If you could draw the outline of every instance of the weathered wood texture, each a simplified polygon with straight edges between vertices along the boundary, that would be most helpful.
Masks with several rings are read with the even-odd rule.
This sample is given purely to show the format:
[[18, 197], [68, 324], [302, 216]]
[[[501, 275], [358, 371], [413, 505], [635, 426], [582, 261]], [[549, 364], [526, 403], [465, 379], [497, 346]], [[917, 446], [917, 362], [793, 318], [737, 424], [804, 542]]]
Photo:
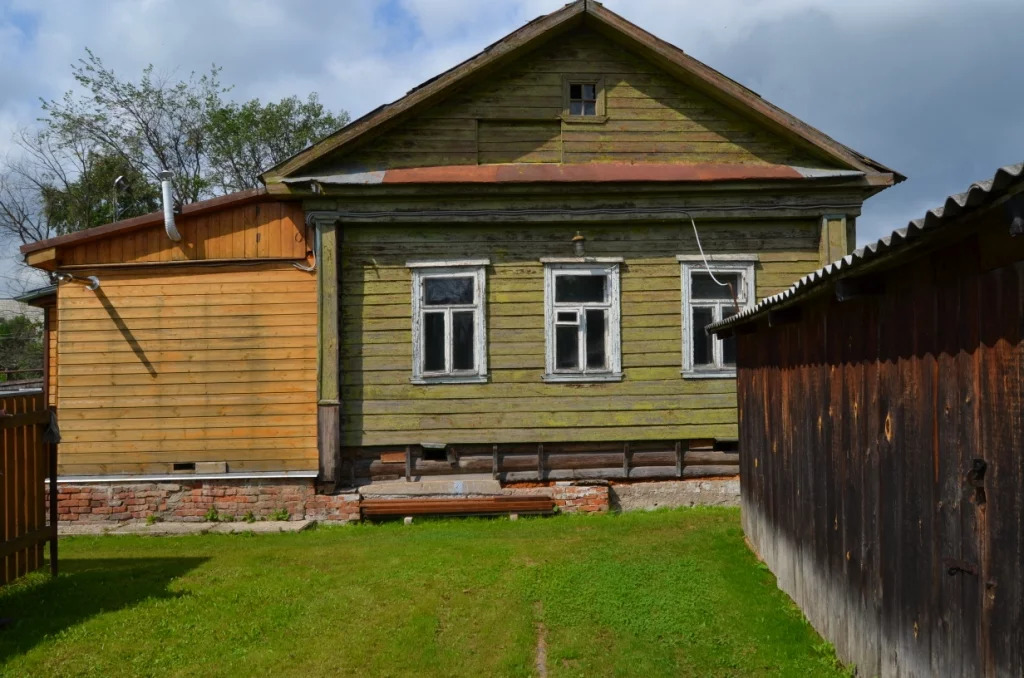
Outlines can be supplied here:
[[[495, 479], [505, 482], [542, 481], [573, 479], [605, 479], [636, 480], [734, 476], [739, 474], [739, 453], [710, 449], [676, 449], [677, 441], [651, 441], [629, 442], [609, 441], [588, 443], [570, 443], [479, 445], [453, 445], [446, 452], [448, 459], [427, 459], [419, 446], [346, 448], [343, 452], [355, 478], [361, 481], [382, 481], [404, 478], [407, 464], [409, 476], [417, 478], [470, 473], [489, 473]], [[623, 461], [628, 449], [629, 463]]]
[[[452, 95], [448, 100], [358, 148], [349, 155], [320, 161], [319, 168], [355, 170], [518, 162], [586, 163], [593, 162], [666, 163], [787, 164], [820, 167], [823, 163], [715, 101], [685, 85], [652, 64], [590, 29], [581, 28], [560, 36], [508, 68]], [[563, 85], [564, 77], [603, 78], [606, 116], [585, 122], [561, 119], [564, 104]]]
[[[595, 225], [583, 228], [589, 256], [621, 256], [622, 360], [625, 379], [620, 383], [544, 384], [544, 275], [540, 257], [569, 255], [574, 228], [561, 225], [384, 227], [347, 225], [342, 232], [342, 425], [344, 446], [415, 444], [420, 442], [481, 443], [732, 438], [736, 436], [734, 383], [731, 379], [689, 380], [681, 379], [681, 277], [675, 254], [696, 252], [692, 230], [674, 225]], [[406, 260], [489, 257], [487, 289], [489, 384], [411, 385], [411, 279]], [[715, 254], [760, 252], [756, 274], [758, 295], [772, 294], [818, 266], [819, 224], [816, 220], [737, 223], [702, 223], [704, 247]]]
[[284, 263], [255, 264], [99, 271], [102, 286], [94, 292], [77, 285], [61, 285], [59, 297], [60, 329], [59, 336], [58, 401], [62, 433], [60, 474], [69, 475], [169, 473], [173, 463], [227, 462], [229, 471], [317, 470], [317, 297], [315, 276]]
[[167, 238], [163, 224], [146, 227], [127, 233], [119, 234], [60, 249], [57, 256], [61, 266], [167, 262], [204, 260], [305, 259], [308, 250], [306, 228], [302, 206], [296, 203], [270, 201], [229, 207], [193, 216], [180, 215], [175, 222], [183, 240], [176, 243]]
[[57, 397], [57, 369], [59, 362], [57, 347], [57, 342], [59, 319], [59, 314], [55, 304], [46, 308], [46, 330], [45, 334], [47, 358], [44, 378], [46, 379], [47, 385], [46, 393], [49, 407], [56, 407]]
[[[865, 676], [1024, 676], [1024, 454], [1024, 243], [1010, 243], [1003, 225], [1003, 243], [994, 246], [973, 238], [900, 265], [883, 275], [886, 293], [838, 303], [831, 297], [805, 302], [801, 321], [738, 335], [743, 522], [747, 537], [815, 627]], [[1002, 252], [1004, 264], [985, 270], [985, 251]], [[1006, 252], [1015, 246], [1018, 262], [1006, 263]]]
[[0, 436], [2, 443], [0, 450], [0, 585], [44, 566], [44, 545], [50, 539], [51, 531], [47, 524], [45, 483], [50, 471], [49, 446], [44, 442], [43, 433], [50, 420], [42, 392], [0, 398]]

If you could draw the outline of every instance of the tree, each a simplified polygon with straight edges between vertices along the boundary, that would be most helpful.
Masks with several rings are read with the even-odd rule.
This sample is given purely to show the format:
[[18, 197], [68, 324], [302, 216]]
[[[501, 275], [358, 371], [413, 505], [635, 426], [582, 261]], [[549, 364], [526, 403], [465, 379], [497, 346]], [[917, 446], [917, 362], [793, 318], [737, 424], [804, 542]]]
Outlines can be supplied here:
[[87, 158], [85, 170], [75, 180], [60, 186], [46, 184], [40, 187], [44, 217], [56, 234], [68, 233], [99, 225], [156, 211], [160, 208], [160, 192], [156, 185], [150, 182], [120, 156], [102, 155], [97, 152], [90, 152]]
[[312, 92], [305, 101], [294, 96], [283, 99], [279, 103], [269, 102], [264, 105], [257, 98], [240, 105], [232, 102], [212, 112], [208, 130], [211, 179], [223, 192], [232, 192], [260, 186], [259, 177], [262, 172], [305, 148], [348, 123], [350, 117], [343, 111], [335, 115], [323, 108], [316, 94]]
[[22, 315], [15, 315], [9, 318], [0, 316], [0, 382], [14, 380], [31, 378], [40, 374], [42, 369], [43, 339], [42, 324]]
[[[0, 165], [0, 240], [21, 244], [152, 211], [158, 208], [159, 173], [166, 169], [173, 173], [175, 207], [227, 192], [259, 186], [259, 174], [348, 122], [348, 114], [328, 112], [313, 93], [304, 100], [294, 96], [264, 104], [257, 98], [242, 104], [224, 100], [229, 88], [220, 85], [220, 69], [214, 65], [207, 74], [177, 80], [157, 74], [152, 65], [146, 67], [137, 81], [121, 78], [89, 49], [71, 70], [81, 89], [57, 99], [41, 101], [43, 114], [35, 129], [23, 131], [17, 139], [18, 157]], [[113, 182], [122, 175], [128, 183], [118, 194], [118, 211], [113, 213]]]

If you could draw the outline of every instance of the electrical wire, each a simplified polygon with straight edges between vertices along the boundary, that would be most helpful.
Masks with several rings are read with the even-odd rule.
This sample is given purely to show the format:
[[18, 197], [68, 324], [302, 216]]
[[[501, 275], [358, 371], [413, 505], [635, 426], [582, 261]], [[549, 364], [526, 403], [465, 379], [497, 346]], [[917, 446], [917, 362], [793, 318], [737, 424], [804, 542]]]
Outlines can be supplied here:
[[711, 270], [705, 254], [703, 250], [698, 231], [693, 217], [687, 212], [681, 212], [684, 214], [690, 219], [697, 245], [707, 273], [716, 284], [723, 287], [729, 287], [731, 290], [731, 285], [728, 283], [723, 283], [716, 278]]

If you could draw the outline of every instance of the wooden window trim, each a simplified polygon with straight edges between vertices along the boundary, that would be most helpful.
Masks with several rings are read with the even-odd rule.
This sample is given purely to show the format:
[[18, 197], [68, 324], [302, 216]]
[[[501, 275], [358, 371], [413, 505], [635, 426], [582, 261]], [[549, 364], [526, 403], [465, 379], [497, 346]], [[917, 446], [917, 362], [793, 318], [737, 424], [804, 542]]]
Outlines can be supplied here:
[[[709, 256], [706, 267], [702, 256], [679, 255], [681, 283], [682, 365], [681, 373], [684, 378], [695, 379], [736, 378], [736, 367], [722, 365], [722, 340], [712, 336], [715, 366], [698, 368], [694, 366], [691, 330], [692, 306], [690, 302], [692, 295], [691, 291], [692, 273], [710, 270], [713, 273], [739, 273], [742, 277], [742, 290], [741, 311], [753, 307], [756, 302], [755, 265], [758, 259], [757, 255], [743, 254]], [[722, 303], [706, 302], [697, 305], [704, 306], [718, 306], [713, 320], [719, 320]]]
[[[545, 345], [546, 349], [544, 382], [552, 383], [569, 382], [606, 382], [621, 381], [623, 377], [621, 366], [621, 335], [620, 268], [618, 263], [547, 263], [545, 265], [544, 291], [545, 313]], [[600, 370], [569, 372], [555, 369], [555, 331], [557, 306], [554, 301], [556, 276], [563, 271], [574, 272], [585, 272], [609, 276], [608, 302], [590, 307], [607, 309], [606, 356], [607, 368]], [[586, 303], [573, 305], [586, 307]]]
[[[605, 123], [608, 119], [606, 108], [606, 98], [604, 82], [604, 77], [584, 74], [577, 75], [564, 75], [562, 79], [563, 101], [563, 109], [560, 117], [564, 122], [583, 123]], [[593, 84], [596, 88], [595, 115], [570, 115], [570, 84]]]
[[[413, 351], [411, 384], [422, 384], [485, 383], [488, 379], [486, 318], [486, 270], [487, 260], [454, 260], [435, 262], [407, 262], [412, 274], [412, 333]], [[474, 347], [476, 367], [472, 370], [423, 373], [423, 317], [425, 310], [422, 302], [424, 281], [431, 278], [464, 276], [472, 275], [474, 282], [474, 305], [459, 306], [454, 310], [472, 310], [474, 314]], [[446, 351], [450, 351], [450, 341], [446, 338]], [[450, 313], [453, 307], [437, 307], [446, 309]]]

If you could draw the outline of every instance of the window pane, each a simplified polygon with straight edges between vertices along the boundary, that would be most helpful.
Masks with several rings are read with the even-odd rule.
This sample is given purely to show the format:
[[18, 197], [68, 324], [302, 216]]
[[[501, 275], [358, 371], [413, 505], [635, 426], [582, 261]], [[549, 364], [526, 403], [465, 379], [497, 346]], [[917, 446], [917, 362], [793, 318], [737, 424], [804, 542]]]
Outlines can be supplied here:
[[[736, 362], [736, 349], [735, 334], [721, 340], [723, 349], [723, 365], [730, 366], [735, 366]], [[731, 309], [723, 309], [723, 319], [727, 318], [735, 314], [735, 310]]]
[[606, 369], [606, 355], [605, 342], [606, 332], [605, 311], [601, 309], [587, 309], [586, 314], [586, 353], [588, 369]]
[[578, 328], [575, 326], [556, 326], [556, 348], [555, 365], [557, 369], [570, 369], [574, 370], [579, 369]]
[[606, 275], [557, 275], [555, 281], [555, 302], [605, 302]]
[[559, 311], [557, 314], [557, 322], [562, 323], [578, 323], [578, 317], [577, 312], [573, 311]]
[[737, 273], [716, 273], [714, 278], [723, 283], [731, 283], [733, 291], [731, 293], [729, 287], [716, 284], [709, 274], [694, 272], [691, 276], [691, 294], [693, 299], [710, 299], [733, 300], [733, 292], [742, 299], [742, 290], [740, 286], [741, 275]]
[[693, 362], [695, 366], [705, 366], [714, 364], [712, 349], [712, 339], [706, 333], [704, 328], [713, 321], [713, 309], [696, 307], [692, 311], [692, 321], [691, 333], [693, 349]]
[[423, 371], [428, 372], [445, 371], [445, 352], [444, 339], [445, 313], [425, 313], [423, 325], [423, 357], [424, 362]]
[[583, 86], [580, 84], [570, 84], [570, 99], [582, 99], [582, 94]]
[[474, 304], [474, 278], [468, 277], [442, 278], [424, 278], [424, 303], [427, 305]]
[[592, 101], [596, 100], [596, 85], [592, 84], [584, 84], [583, 87], [583, 94], [582, 98], [585, 100]]
[[596, 106], [594, 101], [585, 101], [583, 105], [583, 115], [596, 115]]
[[583, 102], [579, 100], [574, 100], [570, 102], [569, 111], [570, 115], [583, 115]]
[[470, 370], [475, 367], [474, 352], [474, 311], [461, 311], [452, 313], [453, 370]]

